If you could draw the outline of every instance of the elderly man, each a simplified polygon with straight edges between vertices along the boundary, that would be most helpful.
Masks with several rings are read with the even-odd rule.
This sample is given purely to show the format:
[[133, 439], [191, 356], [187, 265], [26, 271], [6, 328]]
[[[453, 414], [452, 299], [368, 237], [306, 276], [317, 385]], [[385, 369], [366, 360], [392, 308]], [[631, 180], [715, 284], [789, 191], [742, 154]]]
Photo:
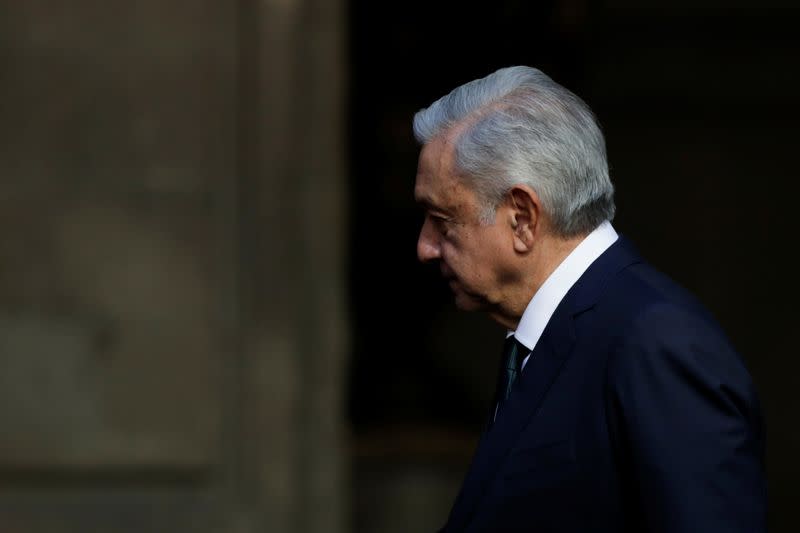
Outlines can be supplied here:
[[764, 433], [756, 392], [743, 362], [709, 312], [685, 290], [647, 264], [611, 224], [615, 209], [602, 132], [585, 102], [538, 70], [522, 66], [503, 69], [459, 87], [414, 116], [414, 133], [421, 146], [414, 194], [426, 211], [416, 250], [421, 261], [437, 263], [461, 310], [482, 310], [508, 330], [494, 404], [468, 473], [444, 528], [444, 532], [651, 532], [752, 533], [765, 531], [766, 487], [763, 459]]

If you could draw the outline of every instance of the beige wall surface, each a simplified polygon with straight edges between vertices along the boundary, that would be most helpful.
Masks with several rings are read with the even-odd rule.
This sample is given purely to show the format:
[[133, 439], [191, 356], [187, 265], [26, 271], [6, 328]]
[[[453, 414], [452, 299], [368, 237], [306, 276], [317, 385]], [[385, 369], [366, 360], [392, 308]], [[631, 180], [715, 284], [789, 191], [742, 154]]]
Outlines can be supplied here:
[[[0, 528], [4, 533], [178, 531], [340, 531], [347, 527], [342, 399], [346, 320], [343, 310], [343, 156], [340, 144], [343, 107], [342, 4], [328, 1], [226, 2], [218, 0], [61, 3], [35, 0], [4, 3], [0, 26], [0, 321]], [[300, 27], [315, 27], [314, 39], [302, 39]], [[322, 235], [307, 215], [328, 229]]]

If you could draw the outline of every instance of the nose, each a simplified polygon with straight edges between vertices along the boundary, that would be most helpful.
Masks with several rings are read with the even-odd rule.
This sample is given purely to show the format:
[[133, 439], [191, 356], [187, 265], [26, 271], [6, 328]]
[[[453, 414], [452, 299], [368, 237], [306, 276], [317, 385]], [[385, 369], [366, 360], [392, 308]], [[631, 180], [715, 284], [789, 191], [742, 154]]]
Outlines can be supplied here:
[[426, 216], [418, 238], [417, 247], [417, 251], [418, 259], [424, 263], [441, 258], [441, 252], [439, 238], [438, 234], [433, 227], [430, 217]]

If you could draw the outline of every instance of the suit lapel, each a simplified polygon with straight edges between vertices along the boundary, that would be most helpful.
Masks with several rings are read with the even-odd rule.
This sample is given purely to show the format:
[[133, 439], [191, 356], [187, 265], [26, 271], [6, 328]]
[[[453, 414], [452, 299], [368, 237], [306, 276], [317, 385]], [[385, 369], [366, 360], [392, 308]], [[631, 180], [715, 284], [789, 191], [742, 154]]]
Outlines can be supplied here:
[[638, 257], [632, 250], [628, 242], [621, 238], [594, 262], [563, 299], [552, 316], [535, 347], [518, 382], [490, 430], [483, 434], [459, 495], [451, 512], [447, 531], [461, 531], [466, 527], [494, 476], [520, 434], [537, 412], [540, 405], [550, 387], [571, 355], [575, 341], [574, 316], [593, 305], [609, 277], [629, 265], [638, 261]]
[[461, 531], [467, 524], [503, 460], [508, 454], [519, 434], [538, 410], [539, 405], [565, 362], [574, 342], [571, 315], [560, 308], [553, 316], [531, 355], [520, 378], [491, 428], [483, 434], [464, 483], [453, 509], [448, 530]]

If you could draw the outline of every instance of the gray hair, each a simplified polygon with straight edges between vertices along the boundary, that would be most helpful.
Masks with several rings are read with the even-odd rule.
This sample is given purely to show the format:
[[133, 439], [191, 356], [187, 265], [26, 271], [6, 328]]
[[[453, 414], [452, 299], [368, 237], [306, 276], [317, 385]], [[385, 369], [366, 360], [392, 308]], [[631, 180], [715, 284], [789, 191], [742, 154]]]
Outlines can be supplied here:
[[540, 196], [544, 211], [549, 215], [554, 232], [566, 238], [588, 233], [604, 221], [613, 219], [615, 208], [613, 196], [614, 189], [609, 177], [604, 137], [591, 110], [580, 98], [537, 69], [523, 66], [515, 66], [501, 69], [483, 78], [466, 83], [415, 114], [413, 127], [416, 140], [424, 145], [457, 126], [464, 126], [455, 139], [454, 154], [457, 171], [484, 203], [483, 222], [487, 223], [494, 219], [497, 206], [515, 184], [527, 184]]

